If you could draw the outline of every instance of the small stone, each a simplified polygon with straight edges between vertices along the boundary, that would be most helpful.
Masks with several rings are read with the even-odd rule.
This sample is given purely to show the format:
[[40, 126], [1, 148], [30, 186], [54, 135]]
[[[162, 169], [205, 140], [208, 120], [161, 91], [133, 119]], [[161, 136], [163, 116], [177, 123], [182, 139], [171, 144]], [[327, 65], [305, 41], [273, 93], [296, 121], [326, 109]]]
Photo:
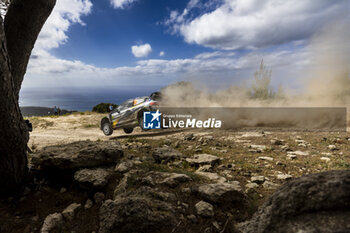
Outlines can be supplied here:
[[218, 175], [217, 173], [207, 172], [200, 172], [196, 171], [195, 174], [205, 177], [210, 180], [213, 181], [220, 183], [221, 182], [226, 182], [226, 178], [223, 177]]
[[195, 138], [193, 133], [188, 133], [190, 134], [186, 134], [184, 137], [184, 140], [191, 141], [189, 140], [194, 140]]
[[95, 203], [99, 205], [99, 204], [103, 204], [102, 203], [105, 198], [105, 195], [103, 193], [99, 192], [98, 192], [94, 194], [94, 197]]
[[76, 210], [77, 212], [79, 208], [80, 210], [81, 204], [76, 203], [72, 203], [72, 204], [67, 207], [67, 208], [63, 210], [62, 214], [64, 218], [70, 221], [73, 220], [76, 213]]
[[52, 232], [53, 229], [60, 227], [63, 223], [63, 217], [61, 213], [55, 213], [48, 215], [45, 219], [43, 225], [41, 229], [41, 233], [48, 233]]
[[249, 146], [250, 150], [248, 151], [259, 153], [265, 152], [263, 151], [267, 150], [267, 147], [264, 145], [251, 145]]
[[273, 190], [278, 188], [279, 186], [279, 185], [269, 181], [265, 181], [263, 184], [263, 187], [266, 189]]
[[37, 215], [31, 218], [31, 220], [35, 222], [37, 222], [39, 220], [39, 216]]
[[170, 173], [168, 177], [167, 177], [159, 183], [164, 184], [172, 188], [174, 188], [181, 184], [182, 183], [187, 182], [193, 180], [190, 177], [184, 174], [174, 173]]
[[247, 193], [249, 195], [252, 193], [256, 192], [256, 188], [257, 188], [260, 186], [256, 183], [248, 183], [244, 186], [246, 187], [245, 193]]
[[188, 215], [187, 217], [191, 222], [196, 223], [198, 222], [197, 217], [195, 215], [191, 214], [192, 215]]
[[216, 156], [208, 154], [196, 154], [198, 155], [194, 155], [193, 158], [188, 158], [185, 160], [189, 163], [198, 167], [198, 166], [207, 165], [211, 165], [213, 166], [220, 163], [220, 158]]
[[119, 164], [117, 164], [114, 170], [115, 171], [120, 173], [124, 173], [128, 171], [129, 171], [129, 169], [133, 167], [134, 163], [133, 165], [133, 162], [128, 160], [129, 161], [124, 161]]
[[93, 205], [93, 204], [92, 200], [88, 199], [85, 204], [84, 207], [86, 209], [90, 209]]
[[273, 161], [273, 158], [272, 157], [264, 156], [262, 156], [260, 157], [257, 158], [261, 160]]
[[251, 178], [251, 182], [259, 184], [261, 184], [265, 181], [265, 177], [263, 176], [252, 176]]
[[182, 188], [181, 191], [183, 193], [191, 193], [191, 189], [189, 188]]
[[326, 157], [321, 157], [320, 159], [325, 162], [330, 162], [330, 158]]
[[294, 154], [289, 154], [288, 153], [287, 158], [292, 159], [294, 159], [298, 157]]
[[270, 141], [272, 145], [283, 145], [284, 143], [284, 141], [283, 140], [275, 139], [277, 138], [273, 139]]
[[211, 172], [213, 169], [214, 168], [210, 165], [204, 165], [200, 167], [195, 171], [198, 172]]
[[332, 151], [338, 150], [338, 148], [334, 145], [329, 145], [328, 148], [329, 149]]
[[277, 177], [277, 179], [282, 180], [288, 180], [292, 178], [292, 175], [286, 174], [278, 174]]
[[212, 224], [214, 228], [218, 231], [222, 230], [221, 229], [221, 228], [218, 222], [216, 221], [215, 220]]
[[60, 189], [60, 193], [64, 193], [68, 190], [64, 187], [63, 187]]
[[293, 155], [302, 156], [308, 156], [309, 154], [309, 152], [305, 151], [306, 152], [300, 151], [291, 151], [286, 153], [289, 155]]
[[195, 205], [196, 211], [199, 216], [206, 217], [210, 217], [214, 216], [214, 212], [213, 207], [212, 205], [206, 202], [202, 201], [199, 202]]

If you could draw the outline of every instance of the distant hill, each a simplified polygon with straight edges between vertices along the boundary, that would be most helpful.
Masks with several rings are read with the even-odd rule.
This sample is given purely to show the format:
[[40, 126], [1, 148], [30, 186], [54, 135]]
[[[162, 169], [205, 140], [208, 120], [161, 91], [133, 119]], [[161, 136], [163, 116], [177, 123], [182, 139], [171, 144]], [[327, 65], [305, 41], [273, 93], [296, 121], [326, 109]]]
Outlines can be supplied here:
[[[55, 109], [46, 107], [30, 106], [26, 106], [24, 107], [20, 107], [21, 111], [23, 116], [27, 117], [36, 116], [43, 116], [54, 115], [54, 110]], [[70, 111], [63, 109], [61, 109], [61, 115], [69, 113], [75, 112], [77, 111]]]

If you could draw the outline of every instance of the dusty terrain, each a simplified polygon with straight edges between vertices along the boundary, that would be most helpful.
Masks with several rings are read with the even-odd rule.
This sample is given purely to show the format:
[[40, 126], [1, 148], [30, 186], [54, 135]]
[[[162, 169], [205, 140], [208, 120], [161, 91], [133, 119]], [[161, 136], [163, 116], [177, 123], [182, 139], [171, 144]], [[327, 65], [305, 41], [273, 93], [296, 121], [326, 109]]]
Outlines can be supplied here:
[[[282, 185], [303, 175], [332, 170], [345, 170], [350, 168], [350, 134], [346, 132], [279, 132], [257, 130], [253, 132], [230, 130], [163, 130], [142, 132], [138, 128], [130, 136], [121, 131], [115, 131], [112, 136], [106, 137], [99, 129], [99, 122], [103, 114], [85, 113], [76, 113], [71, 115], [55, 117], [30, 117], [34, 129], [30, 136], [29, 148], [34, 152], [29, 155], [30, 167], [33, 172], [30, 183], [22, 196], [0, 202], [1, 227], [0, 232], [41, 232], [44, 223], [55, 229], [49, 232], [113, 232], [119, 227], [125, 227], [120, 232], [140, 232], [147, 228], [150, 233], [155, 226], [159, 232], [237, 232], [236, 225], [240, 222], [250, 219], [253, 213]], [[201, 195], [197, 185], [224, 184], [231, 188], [227, 194], [223, 194], [224, 199], [213, 199], [220, 188], [212, 195]], [[104, 164], [109, 159], [104, 157], [113, 151], [108, 147], [119, 148], [123, 155], [118, 154], [117, 162]], [[72, 217], [64, 217], [64, 224], [61, 216], [70, 205]], [[197, 154], [208, 154], [212, 156], [201, 161], [196, 160]], [[73, 209], [71, 203], [77, 203], [85, 207]], [[143, 218], [147, 218], [149, 225], [144, 225]], [[82, 155], [90, 158], [81, 161]], [[92, 181], [93, 185], [85, 186]], [[122, 205], [125, 209], [117, 209]], [[74, 142], [78, 144], [65, 145]], [[102, 149], [96, 149], [95, 144]], [[71, 154], [74, 158], [67, 158]], [[148, 212], [147, 207], [153, 211]], [[129, 212], [133, 213], [130, 218]]]

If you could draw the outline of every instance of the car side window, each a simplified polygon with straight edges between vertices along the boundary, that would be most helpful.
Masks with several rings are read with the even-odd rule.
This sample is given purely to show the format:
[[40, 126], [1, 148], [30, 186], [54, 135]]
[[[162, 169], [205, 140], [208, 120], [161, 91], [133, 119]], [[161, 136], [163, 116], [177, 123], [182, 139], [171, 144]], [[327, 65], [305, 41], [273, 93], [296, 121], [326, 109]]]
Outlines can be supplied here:
[[125, 104], [122, 104], [118, 106], [118, 110], [121, 111], [127, 108]]

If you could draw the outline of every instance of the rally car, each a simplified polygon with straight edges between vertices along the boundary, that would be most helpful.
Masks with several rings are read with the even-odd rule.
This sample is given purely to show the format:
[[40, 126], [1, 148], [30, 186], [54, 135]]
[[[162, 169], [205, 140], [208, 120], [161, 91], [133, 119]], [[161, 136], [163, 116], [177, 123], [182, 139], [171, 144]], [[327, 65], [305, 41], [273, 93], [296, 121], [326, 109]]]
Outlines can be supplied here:
[[143, 124], [143, 112], [148, 111], [155, 111], [159, 105], [159, 101], [161, 96], [159, 92], [153, 92], [148, 98], [147, 96], [130, 99], [121, 104], [116, 108], [111, 111], [108, 116], [103, 118], [101, 121], [101, 129], [106, 136], [111, 136], [114, 130], [119, 129], [123, 129], [125, 133], [129, 134], [132, 133], [135, 127], [140, 126], [144, 131]]

